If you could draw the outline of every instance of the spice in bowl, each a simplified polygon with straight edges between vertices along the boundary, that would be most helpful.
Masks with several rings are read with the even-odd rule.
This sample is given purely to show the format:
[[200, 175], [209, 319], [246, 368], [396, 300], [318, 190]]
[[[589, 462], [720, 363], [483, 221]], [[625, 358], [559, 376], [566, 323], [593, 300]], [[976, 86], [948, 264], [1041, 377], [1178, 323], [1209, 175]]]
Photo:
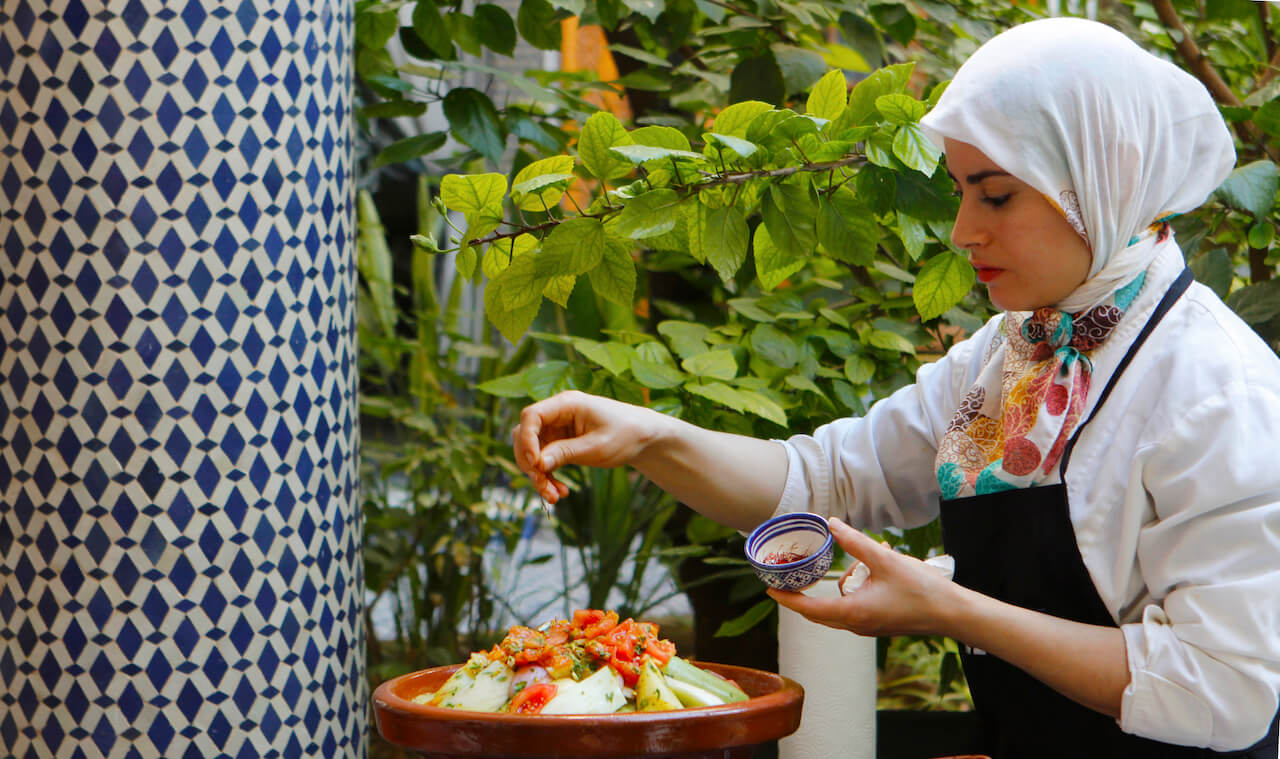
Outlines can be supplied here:
[[801, 590], [814, 584], [824, 576], [830, 567], [833, 555], [833, 539], [824, 517], [806, 511], [775, 516], [758, 526], [748, 537], [745, 550], [748, 561], [762, 581], [771, 587], [790, 591]]

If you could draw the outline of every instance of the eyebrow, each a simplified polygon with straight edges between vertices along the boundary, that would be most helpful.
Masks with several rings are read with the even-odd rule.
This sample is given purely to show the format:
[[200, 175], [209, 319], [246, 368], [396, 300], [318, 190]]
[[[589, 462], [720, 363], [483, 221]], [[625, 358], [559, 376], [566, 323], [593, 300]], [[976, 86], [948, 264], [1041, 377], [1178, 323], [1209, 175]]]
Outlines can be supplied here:
[[[1005, 176], [1011, 176], [1009, 173], [1001, 170], [984, 170], [966, 176], [966, 183], [971, 185], [979, 183], [985, 179], [990, 177]], [[948, 170], [948, 174], [954, 182], [958, 182], [953, 174]]]

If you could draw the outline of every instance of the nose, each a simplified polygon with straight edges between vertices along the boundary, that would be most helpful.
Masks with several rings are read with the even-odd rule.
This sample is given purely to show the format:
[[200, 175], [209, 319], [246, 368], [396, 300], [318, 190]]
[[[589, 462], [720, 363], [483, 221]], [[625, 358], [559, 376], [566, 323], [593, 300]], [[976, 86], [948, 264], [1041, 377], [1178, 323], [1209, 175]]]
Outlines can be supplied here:
[[968, 250], [980, 247], [988, 242], [990, 238], [988, 233], [980, 222], [980, 214], [976, 213], [972, 207], [973, 199], [962, 198], [961, 203], [954, 223], [951, 235], [952, 242], [957, 248]]

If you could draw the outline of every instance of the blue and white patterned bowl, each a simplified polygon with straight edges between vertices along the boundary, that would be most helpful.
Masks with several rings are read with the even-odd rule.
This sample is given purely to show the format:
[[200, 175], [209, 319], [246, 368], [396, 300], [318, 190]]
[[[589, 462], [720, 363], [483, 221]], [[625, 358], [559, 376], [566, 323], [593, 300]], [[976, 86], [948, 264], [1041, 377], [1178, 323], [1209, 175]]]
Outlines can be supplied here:
[[[833, 539], [824, 516], [805, 512], [780, 514], [759, 525], [748, 537], [745, 548], [746, 557], [762, 581], [773, 588], [790, 591], [802, 590], [816, 583], [825, 576], [831, 565], [833, 557]], [[792, 556], [802, 557], [790, 561], [778, 562], [779, 558], [788, 558]]]

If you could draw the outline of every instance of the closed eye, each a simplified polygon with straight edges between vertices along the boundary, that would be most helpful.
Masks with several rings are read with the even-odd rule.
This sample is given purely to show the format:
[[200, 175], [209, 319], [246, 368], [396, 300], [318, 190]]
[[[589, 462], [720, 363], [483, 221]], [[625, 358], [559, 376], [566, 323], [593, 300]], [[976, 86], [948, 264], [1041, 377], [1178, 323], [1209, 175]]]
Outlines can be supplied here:
[[1010, 198], [1012, 193], [1008, 193], [1000, 196], [985, 196], [981, 198], [982, 202], [986, 203], [994, 207], [999, 207], [1005, 204]]

